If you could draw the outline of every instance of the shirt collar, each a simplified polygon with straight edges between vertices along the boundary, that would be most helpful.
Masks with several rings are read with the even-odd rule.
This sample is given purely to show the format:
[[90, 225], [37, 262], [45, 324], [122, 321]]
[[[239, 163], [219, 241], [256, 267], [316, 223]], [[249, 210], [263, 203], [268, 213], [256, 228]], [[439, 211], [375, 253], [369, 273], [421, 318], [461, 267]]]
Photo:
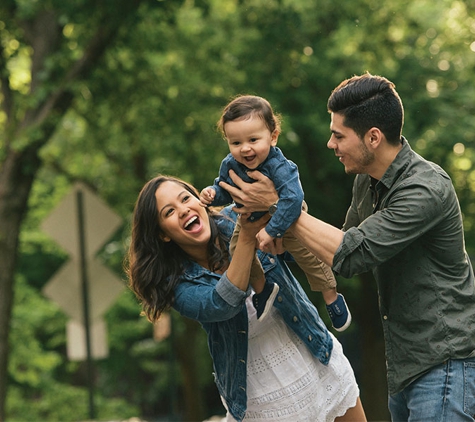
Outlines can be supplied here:
[[406, 138], [401, 137], [401, 141], [402, 147], [393, 161], [386, 171], [381, 179], [377, 182], [375, 184], [379, 183], [383, 185], [388, 189], [389, 189], [404, 171], [408, 166], [413, 152]]

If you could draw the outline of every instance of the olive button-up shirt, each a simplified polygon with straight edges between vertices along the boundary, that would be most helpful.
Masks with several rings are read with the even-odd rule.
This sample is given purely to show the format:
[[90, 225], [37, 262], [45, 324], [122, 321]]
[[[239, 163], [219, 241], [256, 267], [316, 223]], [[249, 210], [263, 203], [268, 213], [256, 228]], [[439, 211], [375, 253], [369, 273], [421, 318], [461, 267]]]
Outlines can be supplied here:
[[475, 287], [472, 266], [465, 250], [462, 217], [457, 197], [450, 178], [441, 167], [424, 159], [412, 150], [406, 140], [402, 138], [403, 147], [379, 182], [366, 174], [357, 175], [354, 182], [352, 202], [347, 214], [344, 226], [344, 238], [334, 257], [333, 270], [344, 277], [349, 277], [372, 269], [378, 286], [379, 304], [385, 340], [389, 391], [391, 395], [399, 392], [412, 381], [434, 366], [450, 358], [461, 359], [475, 355]]

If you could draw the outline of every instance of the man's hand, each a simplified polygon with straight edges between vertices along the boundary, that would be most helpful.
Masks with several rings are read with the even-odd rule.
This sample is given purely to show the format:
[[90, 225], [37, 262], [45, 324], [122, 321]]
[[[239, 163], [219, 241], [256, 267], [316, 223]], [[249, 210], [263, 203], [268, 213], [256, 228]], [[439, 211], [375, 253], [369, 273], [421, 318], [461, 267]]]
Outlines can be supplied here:
[[237, 208], [234, 210], [239, 213], [246, 213], [258, 211], [267, 211], [271, 205], [278, 201], [278, 196], [273, 183], [270, 179], [258, 171], [249, 171], [248, 174], [251, 178], [257, 181], [253, 183], [244, 182], [233, 170], [229, 170], [229, 175], [237, 187], [234, 187], [224, 182], [220, 182], [219, 185], [228, 191], [235, 202], [243, 205], [243, 207]]

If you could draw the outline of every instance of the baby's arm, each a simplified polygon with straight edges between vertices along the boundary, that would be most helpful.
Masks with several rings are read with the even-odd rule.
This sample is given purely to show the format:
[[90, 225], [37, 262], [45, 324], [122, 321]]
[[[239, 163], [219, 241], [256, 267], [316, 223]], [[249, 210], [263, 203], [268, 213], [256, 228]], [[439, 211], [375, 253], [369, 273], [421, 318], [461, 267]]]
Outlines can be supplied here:
[[208, 186], [201, 191], [200, 196], [200, 205], [204, 207], [205, 207], [211, 204], [216, 196], [216, 192], [214, 188], [210, 186]]

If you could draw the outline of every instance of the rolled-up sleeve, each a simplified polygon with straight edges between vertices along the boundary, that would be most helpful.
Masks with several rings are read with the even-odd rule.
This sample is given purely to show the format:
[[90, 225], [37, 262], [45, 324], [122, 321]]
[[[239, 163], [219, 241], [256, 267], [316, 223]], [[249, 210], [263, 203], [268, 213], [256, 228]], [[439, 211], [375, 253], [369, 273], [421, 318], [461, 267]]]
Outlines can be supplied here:
[[403, 183], [385, 196], [381, 202], [381, 208], [367, 217], [356, 227], [351, 227], [345, 232], [344, 237], [334, 257], [332, 269], [338, 274], [346, 278], [369, 271], [392, 259], [420, 239], [433, 227], [446, 218], [447, 214], [444, 198], [444, 179], [440, 178], [425, 183], [419, 182], [406, 185]]
[[360, 260], [356, 265], [352, 265], [351, 254], [363, 243], [364, 237], [362, 233], [356, 228], [350, 228], [344, 235], [343, 239], [334, 256], [332, 269], [338, 274], [346, 278], [349, 278], [359, 272], [363, 272], [368, 269], [362, 269], [361, 266], [362, 262]]
[[218, 282], [216, 286], [216, 291], [222, 298], [225, 301], [231, 306], [235, 307], [241, 304], [245, 298], [251, 294], [251, 289], [250, 284], [245, 292], [243, 291], [231, 283], [227, 276], [227, 272], [226, 271]]

